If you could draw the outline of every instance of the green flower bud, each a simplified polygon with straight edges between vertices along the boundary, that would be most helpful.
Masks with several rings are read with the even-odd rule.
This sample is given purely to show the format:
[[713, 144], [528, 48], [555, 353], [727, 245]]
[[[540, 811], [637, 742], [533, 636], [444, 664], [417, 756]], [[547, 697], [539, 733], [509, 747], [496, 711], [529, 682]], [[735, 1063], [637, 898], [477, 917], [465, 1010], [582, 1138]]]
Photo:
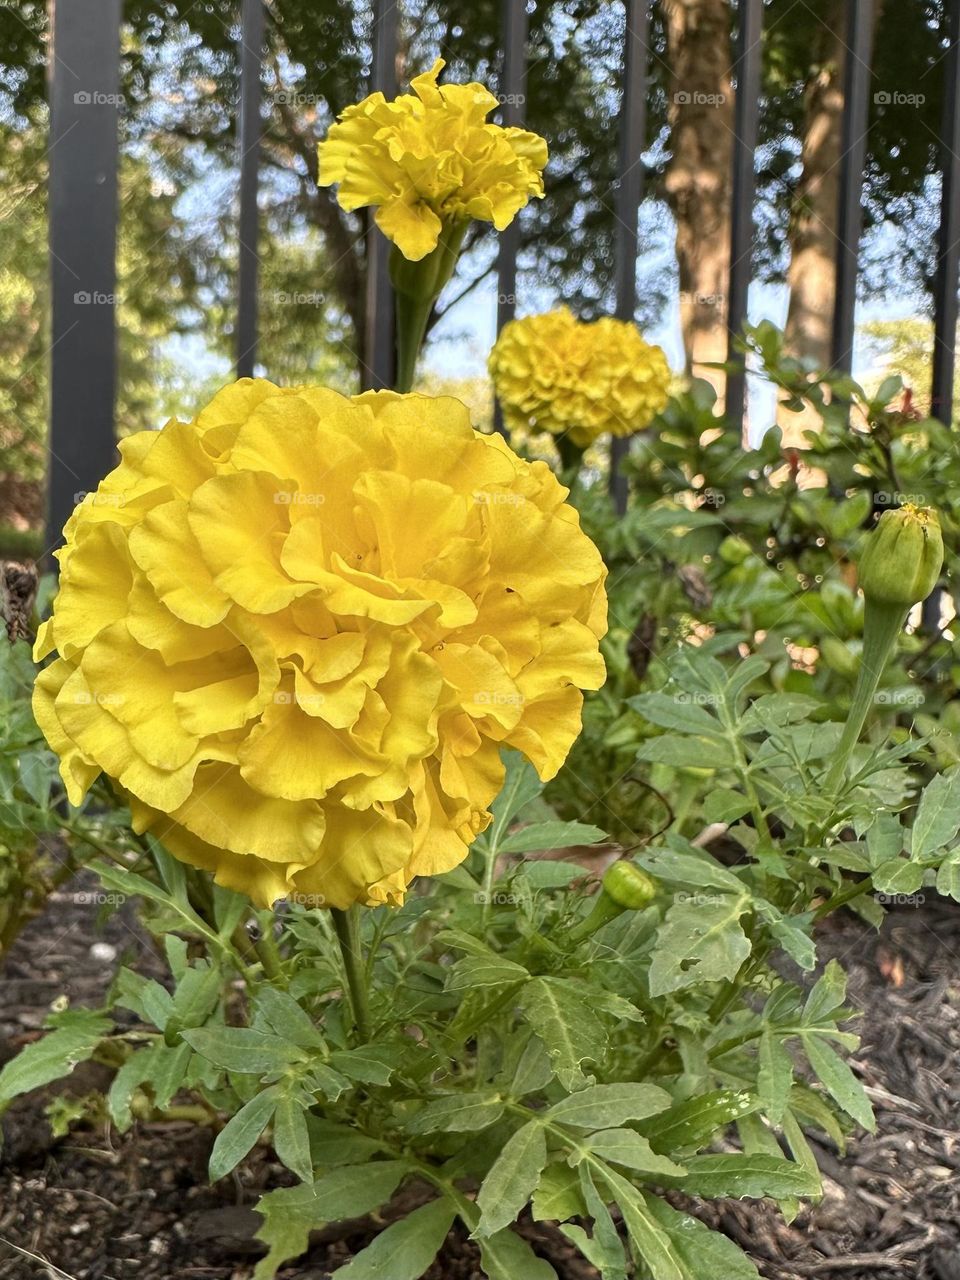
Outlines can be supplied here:
[[907, 504], [900, 508], [884, 512], [869, 539], [859, 565], [859, 584], [867, 601], [885, 605], [894, 605], [906, 609], [926, 599], [938, 582], [943, 562], [943, 543], [938, 517], [933, 509]]
[[603, 877], [602, 886], [603, 890], [618, 906], [630, 910], [640, 910], [647, 906], [657, 894], [657, 885], [653, 878], [631, 861], [620, 860], [610, 866]]

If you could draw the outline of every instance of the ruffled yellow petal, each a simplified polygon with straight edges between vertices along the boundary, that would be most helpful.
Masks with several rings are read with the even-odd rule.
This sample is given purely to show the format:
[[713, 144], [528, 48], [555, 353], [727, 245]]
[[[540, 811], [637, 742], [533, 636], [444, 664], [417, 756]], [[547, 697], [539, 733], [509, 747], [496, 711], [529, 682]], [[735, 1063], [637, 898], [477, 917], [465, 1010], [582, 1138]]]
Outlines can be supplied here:
[[[597, 646], [605, 625], [604, 567], [551, 473], [472, 431], [466, 409], [452, 400], [376, 392], [351, 400], [317, 386], [281, 389], [261, 380], [245, 380], [219, 394], [191, 423], [177, 422], [124, 444], [120, 465], [71, 517], [54, 617], [38, 635], [37, 653], [61, 655], [36, 681], [37, 722], [59, 757], [70, 800], [77, 802], [101, 770], [128, 800], [136, 830], [150, 829], [174, 854], [265, 905], [284, 894], [334, 906], [400, 902], [413, 877], [453, 868], [485, 825], [503, 777], [502, 743], [524, 750], [544, 777], [556, 771], [579, 728], [581, 688], [597, 687], [604, 673]], [[461, 122], [483, 114], [482, 100], [425, 86]], [[416, 111], [379, 103], [405, 140], [416, 150]], [[409, 172], [434, 182], [424, 153]]]
[[530, 198], [543, 195], [542, 171], [547, 161], [546, 141], [528, 132], [488, 123], [486, 116], [497, 107], [497, 100], [482, 84], [438, 85], [437, 79], [444, 64], [440, 58], [430, 70], [411, 79], [411, 92], [389, 102], [378, 92], [345, 110], [318, 147], [319, 185], [339, 184], [338, 202], [347, 211], [367, 206], [377, 207], [376, 222], [406, 258], [417, 262], [436, 247], [443, 223], [471, 218], [494, 222], [501, 231]]

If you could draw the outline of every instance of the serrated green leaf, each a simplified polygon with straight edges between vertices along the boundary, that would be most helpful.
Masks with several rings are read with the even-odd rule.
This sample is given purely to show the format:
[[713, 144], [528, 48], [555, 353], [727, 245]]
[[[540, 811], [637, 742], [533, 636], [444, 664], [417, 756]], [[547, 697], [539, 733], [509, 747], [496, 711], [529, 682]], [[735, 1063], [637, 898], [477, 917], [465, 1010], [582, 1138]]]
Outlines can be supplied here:
[[345, 1124], [340, 1124], [308, 1113], [307, 1124], [310, 1137], [311, 1158], [314, 1169], [322, 1171], [371, 1160], [382, 1151], [381, 1144]]
[[503, 1115], [504, 1103], [500, 1096], [489, 1091], [464, 1092], [438, 1098], [428, 1103], [409, 1120], [405, 1127], [410, 1134], [424, 1134], [434, 1132], [472, 1132], [484, 1129], [495, 1123]]
[[153, 1045], [137, 1050], [121, 1066], [114, 1077], [107, 1095], [107, 1106], [110, 1117], [120, 1133], [125, 1133], [132, 1123], [131, 1103], [134, 1094], [146, 1079], [151, 1069], [151, 1053]]
[[682, 1153], [703, 1147], [720, 1131], [730, 1124], [759, 1109], [759, 1099], [745, 1090], [717, 1090], [700, 1095], [677, 1104], [670, 1109], [638, 1123], [639, 1131], [649, 1139], [654, 1150], [682, 1158]]
[[304, 1105], [294, 1092], [289, 1090], [280, 1094], [274, 1114], [274, 1148], [281, 1163], [305, 1183], [313, 1183], [313, 1171], [309, 1135]]
[[796, 964], [806, 972], [811, 972], [816, 966], [816, 946], [814, 940], [807, 931], [810, 926], [811, 916], [806, 915], [792, 918], [783, 918], [773, 921], [770, 926], [770, 932]]
[[390, 1199], [409, 1168], [403, 1161], [378, 1161], [361, 1165], [337, 1169], [323, 1176], [312, 1185], [302, 1184], [269, 1192], [261, 1198], [255, 1208], [265, 1221], [256, 1236], [269, 1247], [269, 1253], [256, 1265], [253, 1280], [272, 1280], [280, 1263], [304, 1253], [308, 1245], [310, 1232], [330, 1223], [372, 1212]]
[[325, 1049], [325, 1041], [309, 1017], [294, 998], [284, 991], [270, 985], [262, 985], [256, 993], [255, 1008], [272, 1031], [279, 1037], [308, 1051]]
[[704, 797], [702, 809], [705, 823], [733, 823], [750, 811], [751, 801], [741, 793], [728, 788], [719, 788], [710, 792]]
[[542, 786], [535, 769], [518, 750], [502, 753], [506, 771], [503, 786], [491, 806], [493, 819], [486, 836], [488, 848], [494, 857], [499, 850], [500, 844], [514, 820], [530, 802], [540, 794]]
[[483, 987], [500, 987], [519, 984], [526, 981], [530, 975], [524, 967], [503, 957], [495, 955], [489, 958], [480, 956], [468, 956], [456, 962], [450, 969], [445, 986], [448, 991], [474, 990]]
[[568, 1090], [576, 1089], [588, 1083], [581, 1067], [587, 1062], [595, 1062], [603, 1052], [605, 1037], [603, 1026], [584, 999], [573, 989], [559, 980], [541, 977], [527, 983], [521, 994], [521, 1007], [526, 1020], [543, 1042], [560, 1083]]
[[788, 1196], [816, 1196], [820, 1194], [820, 1181], [801, 1165], [776, 1156], [760, 1154], [746, 1155], [707, 1154], [690, 1157], [686, 1162], [687, 1172], [683, 1178], [667, 1180], [668, 1185], [680, 1187], [685, 1192], [707, 1198], [782, 1198]]
[[659, 692], [650, 692], [629, 698], [626, 704], [650, 722], [663, 728], [694, 736], [703, 735], [714, 738], [723, 738], [724, 730], [719, 721], [707, 710], [707, 706], [695, 701], [696, 694], [680, 693], [674, 696]]
[[542, 1042], [538, 1036], [531, 1033], [517, 1061], [510, 1085], [509, 1092], [512, 1099], [518, 1100], [533, 1092], [538, 1092], [546, 1088], [553, 1076], [553, 1072], [549, 1056]]
[[490, 1280], [557, 1280], [556, 1272], [548, 1262], [536, 1256], [529, 1244], [508, 1227], [489, 1238], [479, 1240], [482, 1272]]
[[716, 888], [731, 894], [740, 895], [744, 893], [744, 884], [733, 872], [724, 867], [708, 854], [682, 850], [661, 848], [647, 851], [635, 859], [646, 869], [661, 879], [691, 888]]
[[674, 1256], [679, 1262], [683, 1280], [759, 1280], [759, 1274], [755, 1265], [730, 1238], [718, 1231], [712, 1231], [692, 1215], [680, 1213], [658, 1197], [648, 1194], [644, 1196], [647, 1213], [669, 1239]]
[[663, 1230], [656, 1217], [651, 1214], [646, 1197], [621, 1175], [607, 1168], [601, 1176], [620, 1208], [632, 1244], [650, 1272], [653, 1280], [694, 1280], [685, 1270], [681, 1259], [675, 1249], [668, 1233]]
[[876, 1123], [870, 1102], [862, 1086], [846, 1063], [818, 1036], [808, 1033], [803, 1035], [804, 1050], [812, 1068], [823, 1085], [839, 1106], [859, 1124], [870, 1132], [875, 1131]]
[[580, 1168], [580, 1181], [585, 1204], [594, 1224], [592, 1237], [587, 1237], [585, 1232], [572, 1224], [561, 1226], [560, 1230], [578, 1245], [582, 1253], [600, 1272], [603, 1280], [627, 1280], [627, 1261], [622, 1239], [605, 1202], [597, 1189], [588, 1166], [584, 1163]]
[[733, 980], [752, 947], [738, 921], [750, 905], [747, 895], [736, 896], [719, 894], [715, 903], [682, 902], [670, 907], [658, 932], [649, 973], [650, 995], [659, 996], [707, 981]]
[[[783, 1152], [775, 1135], [764, 1123], [759, 1115], [753, 1114], [743, 1117], [737, 1124], [737, 1129], [745, 1154], [750, 1155], [763, 1154], [783, 1158]], [[795, 1219], [799, 1211], [799, 1200], [795, 1197], [778, 1198], [777, 1203], [788, 1225]]]
[[846, 995], [847, 976], [836, 960], [830, 960], [822, 976], [813, 987], [805, 1003], [802, 1015], [802, 1022], [806, 1025], [819, 1025], [843, 1005]]
[[84, 1018], [76, 1017], [69, 1023], [58, 1027], [24, 1048], [4, 1066], [0, 1074], [0, 1108], [17, 1096], [68, 1075], [77, 1064], [90, 1058], [103, 1038], [110, 1032], [112, 1024], [108, 1018], [88, 1013]]
[[606, 833], [596, 826], [575, 822], [564, 822], [559, 820], [535, 823], [508, 834], [499, 844], [500, 854], [521, 853], [552, 849], [561, 849], [573, 846], [592, 845], [607, 839]]
[[564, 1221], [569, 1218], [583, 1215], [585, 1208], [581, 1193], [578, 1171], [564, 1163], [556, 1162], [547, 1165], [542, 1173], [536, 1190], [532, 1198], [532, 1216], [535, 1221]]
[[[582, 1148], [612, 1164], [620, 1165], [643, 1175], [682, 1177], [686, 1169], [666, 1156], [654, 1152], [648, 1140], [631, 1128], [611, 1128], [594, 1133], [582, 1141]], [[578, 1163], [583, 1159], [582, 1152], [575, 1151], [571, 1156], [571, 1162]]]
[[183, 1031], [183, 1038], [203, 1057], [226, 1070], [242, 1073], [263, 1075], [306, 1060], [305, 1051], [276, 1036], [249, 1028], [221, 1027], [205, 1027]]
[[666, 733], [660, 736], [646, 740], [638, 749], [636, 758], [641, 761], [660, 763], [680, 768], [732, 768], [737, 764], [731, 746], [726, 741], [714, 738], [687, 736]]
[[584, 868], [574, 863], [549, 859], [528, 860], [523, 869], [524, 877], [534, 890], [547, 890], [567, 888], [573, 881], [584, 877]]
[[211, 1152], [209, 1163], [209, 1178], [213, 1182], [229, 1173], [250, 1151], [269, 1122], [279, 1097], [277, 1087], [271, 1087], [256, 1095], [237, 1112], [218, 1135]]
[[881, 864], [873, 873], [873, 883], [876, 890], [882, 893], [892, 895], [909, 895], [918, 891], [923, 884], [925, 872], [923, 865], [906, 859], [898, 858]]
[[783, 1043], [782, 1038], [768, 1028], [762, 1033], [759, 1044], [758, 1092], [763, 1109], [772, 1123], [779, 1123], [786, 1107], [790, 1088], [793, 1081], [793, 1062]]
[[866, 832], [866, 843], [871, 868], [875, 868], [883, 863], [899, 857], [904, 848], [904, 832], [899, 816], [882, 810], [877, 815], [874, 821]]
[[939, 850], [955, 837], [960, 827], [960, 766], [953, 766], [945, 772], [937, 775], [924, 788], [918, 807], [911, 834], [911, 853], [914, 858], [923, 858]]
[[590, 1130], [600, 1130], [618, 1127], [628, 1121], [641, 1120], [665, 1111], [672, 1105], [670, 1095], [657, 1085], [625, 1082], [592, 1086], [569, 1095], [548, 1110], [545, 1117], [552, 1122]]
[[547, 1161], [547, 1146], [542, 1124], [539, 1118], [527, 1123], [514, 1133], [505, 1145], [483, 1180], [476, 1202], [482, 1216], [475, 1233], [478, 1238], [489, 1238], [515, 1221], [535, 1190]]
[[416, 1209], [378, 1234], [373, 1241], [348, 1263], [333, 1273], [335, 1280], [418, 1280], [431, 1265], [444, 1242], [456, 1215], [456, 1208], [447, 1199], [437, 1199]]
[[374, 1045], [333, 1052], [329, 1060], [331, 1066], [351, 1079], [364, 1083], [382, 1086], [388, 1084], [399, 1062], [399, 1055], [387, 1047]]
[[151, 1049], [150, 1072], [146, 1082], [151, 1086], [155, 1106], [162, 1111], [168, 1106], [178, 1091], [183, 1087], [193, 1054], [191, 1047], [183, 1042], [172, 1047], [159, 1041]]

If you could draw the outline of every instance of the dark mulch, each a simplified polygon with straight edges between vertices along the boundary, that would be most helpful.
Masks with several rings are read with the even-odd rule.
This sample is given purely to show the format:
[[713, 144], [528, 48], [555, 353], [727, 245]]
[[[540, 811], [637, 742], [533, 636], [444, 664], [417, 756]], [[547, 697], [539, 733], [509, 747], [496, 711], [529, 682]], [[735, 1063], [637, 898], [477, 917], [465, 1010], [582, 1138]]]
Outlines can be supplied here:
[[[879, 1134], [853, 1139], [842, 1162], [825, 1140], [820, 1153], [827, 1181], [825, 1199], [788, 1226], [767, 1203], [728, 1201], [694, 1210], [746, 1246], [768, 1280], [803, 1280], [810, 1276], [841, 1280], [960, 1280], [960, 908], [931, 894], [921, 906], [894, 909], [880, 936], [850, 916], [832, 923], [821, 938], [821, 957], [838, 956], [851, 975], [850, 1001], [865, 1012], [858, 1027], [864, 1042], [851, 1063], [868, 1087], [879, 1117]], [[0, 1280], [134, 1280], [248, 1280], [261, 1248], [253, 1238], [258, 1220], [250, 1208], [264, 1189], [289, 1183], [289, 1176], [262, 1151], [214, 1188], [205, 1179], [211, 1134], [184, 1124], [143, 1125], [121, 1138], [101, 1128], [54, 1141], [42, 1112], [53, 1091], [41, 1091], [15, 1105], [4, 1119], [5, 1147], [0, 1160], [0, 1238], [38, 1257], [33, 1262], [0, 1243]], [[34, 1035], [52, 1000], [65, 991], [73, 1003], [96, 1003], [117, 964], [130, 959], [159, 975], [163, 967], [128, 906], [99, 930], [94, 909], [67, 892], [32, 924], [13, 952], [0, 987], [0, 1060]], [[316, 1237], [307, 1256], [282, 1270], [282, 1280], [323, 1280], [372, 1237], [379, 1224], [360, 1221]], [[477, 1252], [462, 1232], [453, 1232], [428, 1280], [480, 1280]], [[575, 1259], [563, 1238], [528, 1225], [531, 1241], [564, 1280], [594, 1280], [596, 1273]], [[104, 1084], [97, 1067], [79, 1067], [69, 1082], [75, 1095]]]

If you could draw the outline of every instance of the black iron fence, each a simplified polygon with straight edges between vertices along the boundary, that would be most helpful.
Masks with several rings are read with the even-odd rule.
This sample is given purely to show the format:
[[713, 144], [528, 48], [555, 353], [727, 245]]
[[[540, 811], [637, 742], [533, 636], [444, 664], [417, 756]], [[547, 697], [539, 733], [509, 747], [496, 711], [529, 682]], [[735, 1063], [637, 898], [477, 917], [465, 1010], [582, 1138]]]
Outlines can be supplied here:
[[[51, 69], [50, 242], [52, 268], [52, 354], [48, 545], [54, 545], [78, 494], [93, 488], [114, 463], [115, 317], [120, 0], [61, 0], [53, 5], [54, 39]], [[870, 57], [875, 0], [846, 0], [846, 52], [832, 357], [837, 372], [851, 371], [871, 74]], [[960, 261], [960, 0], [946, 0], [949, 44], [944, 57], [946, 86], [941, 134], [942, 193], [934, 296], [933, 413], [949, 422], [953, 397]], [[732, 340], [746, 321], [754, 236], [755, 177], [764, 0], [738, 0], [734, 80], [736, 85], [727, 324]], [[652, 0], [626, 0], [618, 183], [616, 189], [616, 315], [631, 320], [635, 314], [639, 208], [644, 197], [644, 152], [651, 52], [649, 42]], [[257, 342], [257, 216], [264, 0], [242, 0], [239, 123], [240, 198], [236, 368], [240, 376], [253, 373]], [[368, 240], [365, 383], [373, 388], [391, 383], [393, 360], [393, 308], [387, 266], [388, 241], [374, 231]], [[505, 123], [522, 124], [526, 66], [527, 0], [502, 0], [502, 68], [500, 89]], [[395, 94], [399, 11], [396, 0], [373, 0], [372, 88]], [[499, 238], [497, 328], [512, 317], [516, 290], [518, 228], [516, 222]], [[745, 406], [745, 375], [731, 374], [726, 392], [727, 415], [742, 422]], [[621, 509], [627, 496], [617, 464], [629, 444], [614, 440], [610, 484]]]

